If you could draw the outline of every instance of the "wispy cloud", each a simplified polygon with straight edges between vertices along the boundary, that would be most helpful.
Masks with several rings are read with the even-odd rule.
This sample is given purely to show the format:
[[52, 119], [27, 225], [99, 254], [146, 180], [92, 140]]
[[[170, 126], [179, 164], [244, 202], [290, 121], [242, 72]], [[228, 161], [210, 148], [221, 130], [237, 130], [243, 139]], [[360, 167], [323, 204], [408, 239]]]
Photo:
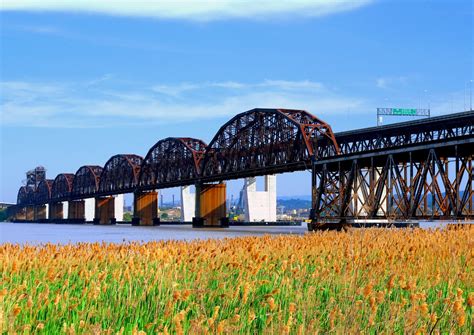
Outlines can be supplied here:
[[2, 125], [46, 127], [110, 127], [122, 125], [128, 126], [178, 122], [176, 116], [179, 115], [179, 122], [206, 118], [229, 117], [254, 107], [279, 107], [305, 109], [318, 115], [345, 113], [349, 110], [363, 112], [366, 108], [366, 100], [359, 97], [343, 96], [327, 89], [320, 83], [306, 80], [298, 81], [276, 80], [266, 80], [254, 83], [245, 83], [233, 81], [197, 83], [159, 84], [150, 86], [133, 84], [129, 87], [119, 87], [110, 86], [116, 81], [108, 81], [109, 74], [99, 78], [81, 83], [4, 82], [0, 84], [2, 119]]
[[397, 76], [395, 77], [380, 77], [376, 79], [376, 87], [383, 89], [395, 88], [393, 87], [398, 86], [404, 85], [408, 82], [408, 78], [405, 76]]
[[239, 91], [251, 89], [275, 89], [285, 91], [307, 91], [322, 92], [324, 86], [322, 83], [305, 80], [301, 81], [273, 80], [264, 80], [263, 82], [255, 83], [244, 83], [232, 81], [218, 82], [186, 83], [180, 83], [175, 85], [163, 84], [153, 86], [152, 90], [158, 93], [177, 97], [186, 92], [206, 89], [219, 88], [221, 89]]
[[147, 0], [124, 1], [90, 0], [47, 0], [43, 1], [33, 0], [3, 0], [0, 5], [1, 10], [46, 11], [62, 11], [75, 12], [98, 13], [113, 15], [147, 17], [170, 19], [180, 19], [198, 21], [208, 21], [239, 18], [252, 19], [266, 19], [274, 17], [284, 17], [288, 15], [304, 17], [312, 17], [323, 16], [356, 9], [373, 2], [373, 0], [259, 0], [252, 1], [232, 0], [209, 1], [197, 0], [182, 0], [178, 1], [168, 0], [157, 0], [153, 1]]
[[23, 31], [40, 34], [60, 34], [61, 32], [58, 28], [53, 26], [35, 25], [16, 25], [12, 27], [14, 28]]
[[113, 78], [113, 75], [111, 74], [104, 74], [104, 75], [98, 78], [90, 80], [90, 81], [86, 83], [86, 86], [92, 86], [97, 85], [105, 81], [107, 81]]

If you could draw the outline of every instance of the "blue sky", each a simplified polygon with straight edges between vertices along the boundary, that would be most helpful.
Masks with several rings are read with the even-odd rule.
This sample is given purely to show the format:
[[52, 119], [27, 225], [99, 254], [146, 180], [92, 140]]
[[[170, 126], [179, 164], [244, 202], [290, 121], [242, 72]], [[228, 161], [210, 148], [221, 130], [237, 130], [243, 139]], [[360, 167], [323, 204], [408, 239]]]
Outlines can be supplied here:
[[[0, 6], [1, 32], [0, 124], [1, 128], [1, 186], [0, 201], [14, 202], [25, 171], [37, 165], [46, 166], [49, 179], [62, 172], [74, 172], [83, 164], [103, 165], [112, 154], [135, 153], [143, 156], [157, 140], [170, 136], [193, 136], [209, 142], [222, 124], [236, 114], [255, 107], [280, 107], [305, 109], [331, 124], [335, 132], [375, 125], [375, 107], [431, 107], [433, 115], [463, 111], [469, 101], [469, 80], [473, 79], [473, 8], [470, 1], [280, 1], [246, 1], [226, 0], [219, 2], [180, 1], [144, 2], [67, 1], [4, 0]], [[310, 194], [310, 173], [297, 173], [278, 176], [278, 195]], [[232, 182], [228, 193], [236, 194], [242, 182]], [[172, 190], [163, 192], [170, 199]]]

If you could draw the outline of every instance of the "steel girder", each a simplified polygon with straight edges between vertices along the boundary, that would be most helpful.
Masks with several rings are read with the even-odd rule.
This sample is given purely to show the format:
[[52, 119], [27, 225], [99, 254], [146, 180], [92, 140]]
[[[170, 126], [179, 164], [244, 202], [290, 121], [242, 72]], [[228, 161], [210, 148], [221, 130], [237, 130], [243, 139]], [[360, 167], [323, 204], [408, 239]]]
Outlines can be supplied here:
[[173, 185], [182, 182], [194, 180], [200, 176], [200, 165], [205, 149], [207, 145], [202, 140], [191, 138], [174, 138], [170, 137], [159, 141], [149, 150], [141, 166], [139, 180], [139, 189], [149, 189], [160, 188]]
[[[425, 195], [421, 190], [421, 201], [431, 204], [430, 210], [447, 213], [449, 208], [454, 208], [460, 218], [464, 215], [466, 204], [472, 203], [472, 192], [462, 192], [468, 175], [472, 176], [472, 150], [474, 143], [474, 112], [465, 112], [422, 120], [333, 134], [329, 126], [305, 111], [277, 109], [255, 109], [235, 116], [220, 129], [209, 146], [197, 139], [171, 138], [160, 141], [149, 151], [145, 160], [135, 155], [118, 155], [111, 158], [102, 171], [97, 192], [92, 191], [97, 185], [97, 172], [90, 173], [85, 169], [76, 173], [77, 177], [81, 175], [84, 179], [74, 184], [74, 175], [59, 175], [51, 185], [51, 200], [62, 201], [73, 199], [71, 189], [76, 197], [107, 195], [125, 193], [143, 189], [160, 188], [307, 169], [312, 160], [314, 169], [313, 180], [314, 202], [322, 201], [322, 208], [330, 212], [326, 217], [358, 217], [362, 205], [366, 207], [378, 201], [400, 203], [394, 213], [406, 213], [407, 201], [416, 201], [416, 197], [403, 198], [403, 190], [410, 185], [406, 180], [392, 178], [399, 175], [404, 176], [406, 169], [419, 170], [427, 159], [429, 150], [435, 150], [430, 159], [434, 170], [425, 170], [417, 180], [434, 178], [441, 180], [432, 186], [436, 195], [433, 207], [431, 194]], [[44, 195], [35, 195], [28, 189], [19, 189], [18, 204], [46, 203], [49, 199], [47, 186]], [[352, 194], [369, 194], [364, 204], [355, 205]], [[385, 180], [393, 183], [392, 199], [385, 195]], [[432, 214], [418, 208], [415, 214], [420, 217]], [[457, 170], [460, 175], [453, 185], [452, 172]], [[351, 200], [357, 208], [352, 215]], [[449, 180], [453, 186], [454, 192], [447, 187]], [[408, 161], [412, 162], [405, 168], [400, 167]], [[318, 193], [318, 189], [330, 191]], [[380, 209], [371, 213], [382, 213]], [[460, 149], [455, 154], [453, 148]], [[387, 159], [392, 154], [392, 162]], [[140, 167], [145, 171], [140, 175]], [[362, 176], [372, 184], [362, 180]], [[388, 211], [384, 215], [393, 215]]]
[[68, 200], [71, 194], [74, 177], [74, 174], [66, 173], [62, 173], [57, 176], [54, 180], [51, 191], [51, 201], [63, 201]]
[[423, 149], [418, 152], [408, 152], [401, 154], [391, 154], [367, 161], [361, 161], [354, 159], [337, 163], [338, 168], [324, 163], [313, 166], [313, 204], [312, 219], [315, 224], [323, 226], [332, 223], [348, 222], [359, 219], [386, 219], [390, 222], [415, 219], [474, 219], [474, 209], [473, 205], [474, 193], [473, 164], [474, 154], [469, 144], [456, 146], [449, 148], [439, 148]]
[[140, 156], [132, 154], [119, 154], [110, 158], [105, 165], [100, 176], [99, 188], [96, 195], [108, 195], [133, 192], [138, 184], [138, 179], [143, 158]]
[[[295, 164], [308, 162], [312, 159], [318, 159], [320, 154], [333, 155], [340, 151], [330, 126], [307, 112], [302, 110], [274, 109], [253, 109], [236, 116], [221, 127], [209, 145], [204, 156], [201, 169], [203, 178], [233, 178], [253, 175], [255, 170], [270, 168], [274, 169], [283, 166], [287, 167]], [[326, 151], [318, 150], [318, 141], [324, 142]]]
[[33, 204], [35, 200], [35, 193], [32, 187], [26, 186], [22, 186], [21, 188], [20, 186], [17, 196], [17, 204], [26, 205]]
[[54, 180], [44, 180], [39, 183], [36, 193], [35, 198], [35, 202], [38, 204], [45, 204], [49, 202], [51, 198], [52, 192], [52, 187]]
[[407, 149], [411, 147], [415, 147], [421, 144], [427, 145], [433, 143], [441, 143], [464, 138], [471, 138], [474, 134], [474, 111], [453, 114], [416, 121], [412, 121], [384, 126], [337, 133], [336, 138], [340, 148], [342, 157], [359, 153], [374, 153], [398, 147], [403, 147]]
[[102, 166], [97, 166], [87, 165], [82, 167], [78, 169], [75, 175], [71, 195], [71, 197], [76, 198], [80, 198], [93, 197], [98, 192], [99, 186], [100, 176], [103, 170]]

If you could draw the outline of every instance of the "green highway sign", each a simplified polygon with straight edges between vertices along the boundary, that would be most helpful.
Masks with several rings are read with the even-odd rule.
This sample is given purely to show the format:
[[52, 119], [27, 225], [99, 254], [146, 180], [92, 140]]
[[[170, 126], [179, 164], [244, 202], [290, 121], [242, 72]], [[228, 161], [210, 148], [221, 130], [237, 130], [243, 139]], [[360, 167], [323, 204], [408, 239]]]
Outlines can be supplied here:
[[417, 109], [409, 108], [393, 108], [392, 111], [393, 115], [402, 115], [413, 116], [417, 115]]
[[404, 108], [377, 108], [377, 125], [380, 125], [382, 122], [382, 116], [402, 116], [423, 117], [430, 117], [430, 109]]

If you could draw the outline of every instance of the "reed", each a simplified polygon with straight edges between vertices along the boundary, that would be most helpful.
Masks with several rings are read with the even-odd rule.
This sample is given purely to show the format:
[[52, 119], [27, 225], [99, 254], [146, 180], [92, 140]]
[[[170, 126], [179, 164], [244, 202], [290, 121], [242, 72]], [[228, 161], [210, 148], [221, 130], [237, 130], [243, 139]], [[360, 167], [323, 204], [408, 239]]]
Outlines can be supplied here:
[[344, 233], [332, 232], [309, 233], [303, 236], [271, 236], [185, 242], [177, 241], [117, 244], [83, 243], [62, 245], [46, 244], [40, 246], [5, 244], [0, 245], [1, 275], [0, 302], [0, 326], [3, 333], [66, 334], [194, 334], [257, 333], [272, 334], [361, 333], [380, 334], [451, 333], [468, 334], [473, 330], [474, 280], [474, 230], [467, 228], [439, 230], [401, 230], [378, 229], [356, 230]]

